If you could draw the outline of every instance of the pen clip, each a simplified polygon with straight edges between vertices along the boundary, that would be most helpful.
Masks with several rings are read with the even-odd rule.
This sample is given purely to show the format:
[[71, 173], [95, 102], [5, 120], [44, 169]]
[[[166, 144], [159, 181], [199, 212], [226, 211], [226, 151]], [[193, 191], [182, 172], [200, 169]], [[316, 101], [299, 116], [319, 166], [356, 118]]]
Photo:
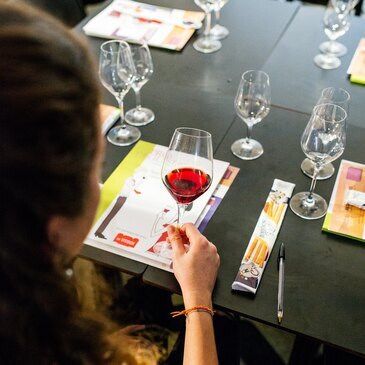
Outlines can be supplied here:
[[285, 248], [284, 243], [281, 243], [281, 244], [278, 255], [277, 262], [277, 270], [279, 270], [280, 265], [280, 261], [282, 258], [284, 262], [285, 258]]

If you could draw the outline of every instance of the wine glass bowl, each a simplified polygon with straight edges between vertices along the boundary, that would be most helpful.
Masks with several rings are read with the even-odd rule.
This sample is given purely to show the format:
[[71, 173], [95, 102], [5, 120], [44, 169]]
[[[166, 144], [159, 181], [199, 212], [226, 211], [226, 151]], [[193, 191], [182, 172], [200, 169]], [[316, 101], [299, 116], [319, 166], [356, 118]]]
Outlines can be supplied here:
[[211, 13], [215, 8], [219, 1], [220, 0], [194, 0], [195, 4], [204, 10], [205, 14], [205, 27], [204, 31], [203, 36], [198, 38], [193, 44], [194, 49], [202, 53], [212, 53], [217, 51], [221, 48], [222, 44], [219, 40], [215, 39], [211, 36]]
[[268, 114], [270, 110], [271, 100], [271, 93], [270, 89], [269, 76], [263, 71], [250, 70], [243, 73], [237, 92], [234, 103], [236, 113], [244, 122], [247, 126], [247, 137], [236, 141], [231, 145], [231, 150], [234, 155], [242, 159], [247, 160], [255, 159], [261, 156], [263, 152], [263, 147], [259, 142], [251, 138], [252, 127], [263, 120]]
[[136, 72], [134, 80], [132, 84], [132, 89], [134, 90], [136, 97], [136, 107], [130, 110], [126, 113], [125, 118], [126, 122], [130, 125], [137, 126], [143, 126], [148, 124], [152, 122], [155, 118], [153, 111], [147, 108], [141, 106], [141, 102], [140, 89], [147, 83], [151, 77], [154, 71], [153, 66], [152, 58], [149, 49], [148, 45], [146, 43], [142, 44], [130, 44], [131, 51], [135, 67]]
[[314, 190], [320, 168], [324, 165], [335, 160], [342, 155], [346, 142], [346, 122], [347, 114], [345, 110], [336, 104], [318, 104], [314, 109], [310, 119], [301, 137], [301, 146], [304, 153], [315, 165], [314, 172], [309, 192], [300, 192], [293, 196], [290, 201], [290, 207], [293, 212], [300, 217], [306, 219], [317, 219], [323, 217], [327, 211], [327, 202], [319, 195], [314, 193]]
[[161, 171], [161, 177], [165, 186], [177, 203], [178, 211], [178, 226], [180, 223], [187, 206], [204, 193], [210, 187], [213, 176], [213, 151], [211, 134], [205, 131], [193, 128], [182, 127], [176, 129], [172, 138], [168, 149], [166, 153]]
[[[341, 88], [332, 87], [328, 87], [323, 89], [320, 97], [316, 104], [317, 105], [327, 103], [331, 103], [340, 106], [346, 111], [348, 119], [349, 114], [349, 109], [350, 97], [349, 93], [345, 90]], [[317, 175], [317, 180], [324, 180], [329, 178], [334, 175], [335, 169], [332, 163], [328, 163], [323, 165]], [[301, 169], [304, 174], [311, 178], [313, 177], [314, 167], [314, 163], [308, 158], [303, 160], [301, 165]]]
[[333, 8], [328, 8], [325, 12], [323, 17], [323, 21], [324, 31], [330, 41], [326, 45], [323, 49], [324, 53], [319, 54], [314, 57], [314, 61], [317, 66], [323, 69], [336, 69], [341, 65], [341, 61], [336, 55], [335, 46], [336, 48], [335, 40], [346, 33], [349, 28], [349, 19], [347, 14], [340, 14], [336, 12]]
[[347, 52], [347, 48], [341, 43], [334, 40], [344, 35], [348, 31], [350, 27], [350, 23], [349, 16], [348, 12], [342, 12], [335, 10], [337, 14], [332, 16], [334, 20], [325, 22], [324, 30], [326, 35], [331, 39], [332, 36], [333, 40], [324, 42], [320, 44], [319, 48], [321, 52], [327, 54], [329, 53], [337, 57], [344, 56]]
[[104, 42], [101, 46], [100, 50], [99, 69], [99, 77], [103, 86], [115, 97], [118, 103], [120, 112], [120, 118], [121, 124], [111, 129], [107, 135], [107, 138], [110, 143], [120, 146], [127, 146], [133, 144], [140, 138], [141, 134], [137, 128], [131, 126], [127, 126], [124, 122], [123, 101], [125, 96], [130, 89], [136, 73], [129, 45], [123, 41], [113, 41]]

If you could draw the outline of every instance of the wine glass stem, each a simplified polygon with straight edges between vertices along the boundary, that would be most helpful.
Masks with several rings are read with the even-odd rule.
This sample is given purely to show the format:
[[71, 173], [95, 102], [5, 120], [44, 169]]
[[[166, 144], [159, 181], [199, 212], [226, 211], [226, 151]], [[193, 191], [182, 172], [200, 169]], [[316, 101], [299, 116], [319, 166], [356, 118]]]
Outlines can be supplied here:
[[247, 124], [247, 132], [246, 143], [249, 143], [251, 138], [252, 131], [253, 125], [251, 124]]
[[185, 204], [177, 203], [178, 212], [177, 221], [177, 227], [179, 228], [180, 226], [181, 220], [184, 214], [187, 207], [187, 204]]
[[333, 54], [334, 46], [335, 42], [332, 38], [329, 43], [328, 50], [328, 52], [331, 56]]
[[136, 102], [136, 109], [139, 110], [141, 109], [141, 100], [140, 89], [135, 89], [134, 92], [135, 90]]
[[313, 197], [312, 198], [313, 191], [314, 191], [317, 179], [317, 177], [321, 167], [316, 164], [315, 163], [313, 175], [310, 187], [309, 193], [307, 199], [308, 202], [311, 202]]
[[220, 10], [215, 10], [216, 24], [217, 25], [219, 25], [220, 21]]
[[121, 128], [125, 129], [126, 127], [126, 125], [124, 121], [124, 113], [123, 98], [119, 98], [117, 99], [118, 101], [120, 112], [120, 118], [121, 124]]
[[210, 36], [209, 35], [211, 28], [211, 12], [206, 12], [206, 18], [204, 34], [204, 38], [206, 39]]

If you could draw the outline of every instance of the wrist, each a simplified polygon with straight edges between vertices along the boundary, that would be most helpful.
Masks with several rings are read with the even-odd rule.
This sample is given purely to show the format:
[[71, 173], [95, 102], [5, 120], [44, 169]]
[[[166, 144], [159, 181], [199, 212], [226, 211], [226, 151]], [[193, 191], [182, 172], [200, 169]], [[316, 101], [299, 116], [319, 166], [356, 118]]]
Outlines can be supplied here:
[[204, 293], [200, 292], [198, 293], [192, 292], [188, 292], [190, 293], [183, 293], [183, 297], [185, 309], [188, 309], [197, 306], [205, 306], [211, 308], [212, 308], [212, 304], [211, 293]]

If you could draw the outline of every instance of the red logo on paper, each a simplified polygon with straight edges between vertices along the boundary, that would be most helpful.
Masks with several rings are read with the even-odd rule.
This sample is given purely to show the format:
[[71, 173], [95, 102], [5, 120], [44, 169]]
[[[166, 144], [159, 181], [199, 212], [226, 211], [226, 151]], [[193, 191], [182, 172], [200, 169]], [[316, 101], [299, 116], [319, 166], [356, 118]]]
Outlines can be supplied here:
[[134, 238], [130, 236], [120, 233], [118, 234], [117, 234], [113, 241], [119, 244], [129, 247], [134, 248], [138, 242], [139, 240], [138, 238]]

